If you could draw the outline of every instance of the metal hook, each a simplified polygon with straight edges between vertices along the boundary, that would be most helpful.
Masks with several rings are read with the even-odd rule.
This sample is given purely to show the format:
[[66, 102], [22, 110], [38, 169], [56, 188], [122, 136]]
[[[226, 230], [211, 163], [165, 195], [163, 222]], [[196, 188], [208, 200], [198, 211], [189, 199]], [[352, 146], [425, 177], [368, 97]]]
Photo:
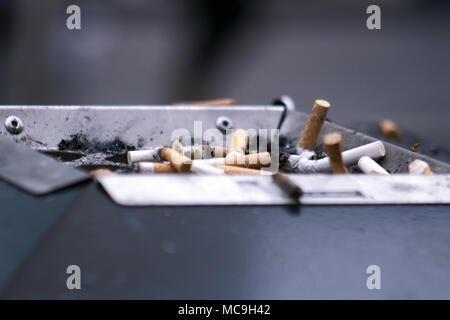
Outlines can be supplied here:
[[289, 111], [294, 111], [295, 109], [295, 103], [293, 99], [289, 96], [287, 95], [283, 95], [277, 98], [276, 98], [272, 101], [272, 105], [280, 105], [284, 107], [284, 109], [279, 121], [277, 128], [279, 131]]

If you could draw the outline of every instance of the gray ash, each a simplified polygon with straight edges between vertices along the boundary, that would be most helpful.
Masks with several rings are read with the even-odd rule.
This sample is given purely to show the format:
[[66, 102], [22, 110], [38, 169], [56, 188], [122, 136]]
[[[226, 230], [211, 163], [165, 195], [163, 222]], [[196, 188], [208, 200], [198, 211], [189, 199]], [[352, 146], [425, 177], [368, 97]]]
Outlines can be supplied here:
[[98, 169], [109, 169], [114, 171], [131, 172], [136, 171], [136, 167], [135, 164], [128, 165], [128, 163], [119, 161], [113, 157], [109, 157], [106, 153], [88, 153], [84, 157], [68, 162], [64, 162], [66, 165], [83, 169], [90, 171]]
[[[272, 141], [270, 135], [261, 137], [258, 133], [258, 135], [249, 137], [249, 139], [255, 139], [256, 145], [257, 150], [265, 150], [270, 153], [272, 153]], [[288, 139], [286, 136], [281, 135], [280, 134], [278, 143], [279, 151], [282, 152], [286, 152], [291, 153], [295, 152], [296, 141]], [[249, 145], [250, 147], [250, 142]]]
[[311, 158], [311, 160], [317, 160], [327, 157], [327, 154], [325, 152], [321, 151], [320, 151], [316, 149], [314, 154]]
[[84, 150], [86, 149], [87, 141], [85, 137], [79, 134], [74, 134], [76, 135], [71, 135], [71, 139], [69, 140], [64, 140], [66, 139], [61, 140], [59, 144], [58, 145], [58, 149], [62, 151], [63, 150], [69, 150], [73, 151]]
[[281, 164], [286, 163], [288, 158], [289, 158], [290, 154], [286, 152], [280, 152], [279, 159], [279, 160]]
[[281, 135], [280, 134], [279, 141], [279, 145], [280, 151], [289, 153], [294, 154], [296, 153], [296, 151], [298, 140], [294, 138], [289, 138], [285, 136]]
[[113, 153], [130, 151], [136, 149], [136, 146], [127, 145], [117, 137], [110, 141], [102, 142], [95, 140], [88, 140], [84, 134], [79, 133], [77, 134], [71, 135], [69, 140], [62, 139], [58, 145], [58, 149], [62, 151], [66, 150], [75, 151], [82, 151], [86, 153], [93, 153], [100, 152], [109, 154]]
[[[319, 151], [316, 150], [314, 154], [310, 159], [311, 160], [318, 160], [327, 157], [327, 155], [325, 152]], [[280, 156], [279, 157], [280, 163], [285, 163], [291, 154], [296, 154], [294, 153], [284, 152], [280, 152]]]

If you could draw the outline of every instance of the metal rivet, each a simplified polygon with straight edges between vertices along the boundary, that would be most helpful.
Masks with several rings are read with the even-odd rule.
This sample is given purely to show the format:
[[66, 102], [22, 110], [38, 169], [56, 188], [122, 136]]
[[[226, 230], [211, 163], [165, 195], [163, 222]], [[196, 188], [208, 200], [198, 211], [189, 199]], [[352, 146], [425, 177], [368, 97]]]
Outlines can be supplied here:
[[20, 118], [19, 118], [15, 116], [9, 116], [5, 121], [5, 126], [9, 133], [10, 132], [12, 134], [18, 134], [22, 132], [23, 128], [23, 123]]
[[233, 127], [231, 119], [225, 116], [219, 116], [216, 121], [216, 128], [223, 132], [226, 132], [227, 129], [231, 129]]

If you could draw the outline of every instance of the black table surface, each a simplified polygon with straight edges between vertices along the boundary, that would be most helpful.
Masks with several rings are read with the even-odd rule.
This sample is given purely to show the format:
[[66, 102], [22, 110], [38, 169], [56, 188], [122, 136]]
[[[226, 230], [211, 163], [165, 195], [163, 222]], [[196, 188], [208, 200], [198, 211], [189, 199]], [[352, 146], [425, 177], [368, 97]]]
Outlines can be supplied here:
[[[282, 207], [161, 207], [133, 208], [121, 207], [113, 203], [99, 186], [90, 182], [49, 196], [38, 198], [30, 196], [0, 181], [0, 198], [2, 205], [0, 216], [0, 289], [2, 298], [29, 298], [84, 299], [101, 298], [200, 299], [284, 299], [315, 298], [362, 298], [366, 299], [393, 298], [450, 298], [450, 206], [308, 206], [294, 208]], [[381, 270], [381, 290], [369, 290], [366, 285], [368, 275], [365, 271], [369, 265], [378, 265]], [[66, 268], [70, 265], [78, 265], [81, 269], [81, 290], [68, 290]]]

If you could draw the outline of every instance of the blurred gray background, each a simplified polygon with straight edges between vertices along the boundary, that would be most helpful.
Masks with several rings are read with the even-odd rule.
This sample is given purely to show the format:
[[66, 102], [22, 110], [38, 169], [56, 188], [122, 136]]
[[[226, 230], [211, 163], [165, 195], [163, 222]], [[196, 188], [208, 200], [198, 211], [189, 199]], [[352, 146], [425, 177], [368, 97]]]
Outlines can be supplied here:
[[[314, 99], [323, 97], [333, 104], [328, 117], [336, 123], [375, 135], [377, 122], [387, 117], [393, 119], [406, 134], [405, 147], [416, 141], [438, 158], [450, 149], [449, 133], [450, 7], [445, 1], [316, 1], [174, 0], [170, 1], [116, 0], [63, 1], [59, 0], [2, 0], [0, 4], [0, 104], [168, 104], [177, 101], [232, 97], [244, 104], [266, 104], [281, 93], [294, 97], [298, 109], [309, 113]], [[80, 5], [82, 13], [82, 30], [70, 31], [66, 28], [66, 9], [69, 4]], [[381, 6], [382, 30], [369, 31], [366, 27], [366, 8], [370, 3]]]

